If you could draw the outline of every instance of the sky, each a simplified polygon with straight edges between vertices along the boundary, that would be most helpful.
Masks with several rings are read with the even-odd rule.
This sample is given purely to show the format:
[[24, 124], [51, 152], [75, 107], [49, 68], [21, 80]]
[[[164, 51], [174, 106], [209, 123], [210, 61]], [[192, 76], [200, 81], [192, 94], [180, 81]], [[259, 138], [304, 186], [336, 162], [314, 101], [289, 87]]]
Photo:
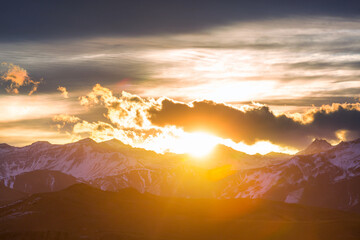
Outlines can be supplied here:
[[24, 146], [38, 140], [60, 143], [72, 142], [88, 136], [100, 142], [115, 137], [128, 144], [160, 152], [168, 151], [182, 153], [199, 141], [214, 145], [220, 143], [248, 153], [266, 153], [272, 151], [292, 153], [305, 147], [315, 138], [324, 138], [334, 144], [360, 137], [360, 3], [356, 1], [319, 0], [309, 1], [162, 1], [66, 1], [56, 2], [47, 1], [8, 1], [2, 4], [0, 44], [0, 141], [17, 146]]

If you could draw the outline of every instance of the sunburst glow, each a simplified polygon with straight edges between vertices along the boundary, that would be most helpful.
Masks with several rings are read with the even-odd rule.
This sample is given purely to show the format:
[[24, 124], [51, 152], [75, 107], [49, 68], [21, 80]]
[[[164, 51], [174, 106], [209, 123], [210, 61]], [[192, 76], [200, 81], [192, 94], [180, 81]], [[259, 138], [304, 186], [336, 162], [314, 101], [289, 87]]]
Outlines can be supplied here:
[[[258, 141], [251, 145], [241, 142], [236, 143], [230, 139], [224, 139], [205, 132], [193, 132], [189, 133], [177, 128], [171, 128], [169, 131], [149, 140], [135, 143], [136, 142], [127, 142], [120, 133], [116, 138], [133, 146], [142, 148], [160, 153], [170, 152], [178, 154], [187, 154], [199, 160], [204, 160], [212, 151], [216, 145], [224, 145], [233, 149], [239, 151], [249, 154], [267, 154], [271, 152], [279, 152], [289, 154], [293, 154], [299, 151], [298, 149], [280, 146], [267, 141]], [[93, 139], [97, 141], [107, 140], [99, 136], [92, 136]]]
[[184, 134], [184, 136], [178, 140], [178, 143], [177, 147], [179, 152], [187, 153], [194, 157], [199, 158], [203, 157], [210, 153], [213, 148], [220, 142], [220, 139], [210, 134], [209, 134], [202, 132], [195, 132], [193, 133], [188, 133]]

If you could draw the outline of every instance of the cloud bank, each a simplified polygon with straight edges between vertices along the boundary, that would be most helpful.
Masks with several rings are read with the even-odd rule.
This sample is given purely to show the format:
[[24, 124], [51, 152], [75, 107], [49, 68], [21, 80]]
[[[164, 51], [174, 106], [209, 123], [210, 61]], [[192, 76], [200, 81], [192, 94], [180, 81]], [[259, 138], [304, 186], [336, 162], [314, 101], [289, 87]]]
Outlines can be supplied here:
[[141, 147], [159, 152], [169, 151], [182, 152], [175, 148], [180, 145], [178, 141], [188, 134], [200, 132], [207, 132], [217, 137], [220, 143], [231, 142], [230, 146], [241, 144], [253, 145], [259, 142], [267, 142], [280, 146], [301, 149], [311, 142], [315, 138], [325, 138], [331, 141], [349, 140], [360, 136], [360, 126], [356, 123], [360, 122], [360, 103], [325, 105], [319, 108], [314, 108], [303, 114], [285, 114], [277, 115], [267, 106], [259, 104], [237, 108], [227, 104], [210, 101], [196, 101], [189, 103], [179, 102], [166, 98], [155, 99], [151, 98], [144, 98], [125, 92], [115, 96], [110, 89], [97, 84], [89, 94], [80, 98], [80, 103], [87, 108], [102, 107], [106, 109], [105, 118], [109, 121], [86, 121], [76, 116], [62, 115], [55, 116], [53, 120], [61, 131], [65, 131], [76, 138], [91, 137], [99, 141], [117, 138], [126, 143], [136, 147]]
[[305, 146], [314, 138], [325, 138], [329, 140], [334, 140], [338, 139], [338, 131], [348, 131], [354, 137], [360, 137], [360, 103], [348, 104], [341, 104], [325, 105], [319, 108], [313, 108], [299, 118], [294, 116], [284, 114], [276, 115], [266, 106], [261, 106], [248, 109], [244, 111], [226, 104], [218, 103], [211, 101], [196, 101], [189, 104], [178, 102], [168, 99], [164, 99], [161, 103], [161, 108], [155, 107], [149, 110], [151, 122], [156, 125], [161, 126], [174, 125], [182, 128], [186, 131], [196, 131], [201, 130], [211, 132], [223, 138], [229, 138], [237, 142], [244, 141], [250, 145], [260, 140], [268, 140], [275, 144], [291, 146], [301, 148]]
[[124, 92], [117, 96], [114, 95], [111, 90], [100, 85], [96, 84], [90, 93], [80, 98], [80, 104], [88, 109], [95, 108], [100, 106], [106, 109], [105, 117], [108, 121], [87, 121], [75, 116], [63, 115], [57, 115], [52, 118], [59, 130], [64, 131], [75, 139], [80, 139], [86, 137], [90, 137], [98, 141], [102, 141], [116, 138], [127, 144], [159, 152], [163, 152], [171, 150], [176, 152], [176, 144], [169, 140], [180, 136], [184, 131], [175, 127], [159, 127], [152, 124], [149, 119], [148, 112], [150, 108], [158, 105], [158, 101], [151, 98], [141, 98], [130, 93]]

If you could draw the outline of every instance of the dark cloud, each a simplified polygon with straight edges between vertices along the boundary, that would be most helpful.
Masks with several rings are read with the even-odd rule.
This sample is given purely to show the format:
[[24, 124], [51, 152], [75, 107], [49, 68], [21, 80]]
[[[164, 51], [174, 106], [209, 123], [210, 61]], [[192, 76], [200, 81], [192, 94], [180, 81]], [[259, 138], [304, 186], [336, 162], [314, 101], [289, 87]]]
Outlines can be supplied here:
[[175, 125], [183, 128], [187, 131], [208, 131], [221, 137], [225, 138], [229, 138], [237, 142], [242, 141], [252, 144], [259, 140], [269, 140], [276, 144], [292, 146], [300, 148], [305, 146], [315, 137], [326, 138], [330, 140], [337, 139], [335, 131], [342, 130], [352, 131], [353, 135], [359, 136], [360, 130], [360, 112], [356, 104], [347, 106], [335, 105], [319, 109], [308, 114], [307, 117], [313, 118], [312, 122], [306, 123], [296, 121], [292, 118], [285, 115], [275, 116], [271, 110], [265, 106], [248, 110], [244, 112], [230, 106], [209, 101], [193, 102], [193, 106], [181, 103], [174, 102], [171, 100], [166, 99], [162, 101], [162, 109], [153, 108], [149, 112], [151, 120], [154, 124], [162, 126], [169, 125]]
[[348, 109], [341, 106], [334, 111], [328, 112], [325, 109], [312, 113], [313, 121], [309, 125], [313, 129], [315, 133], [321, 134], [321, 131], [330, 132], [330, 133], [337, 130], [344, 129], [351, 131], [360, 131], [360, 124], [359, 126], [360, 118], [360, 113], [359, 109]]
[[[324, 105], [330, 105], [334, 103], [338, 103], [343, 104], [347, 103], [354, 104], [358, 102], [360, 94], [360, 88], [342, 88], [344, 89], [330, 90], [318, 91], [314, 91], [302, 97], [294, 98], [284, 98], [270, 99], [272, 100], [266, 99], [257, 99], [253, 100], [253, 102], [257, 102], [262, 104], [276, 106], [292, 106], [305, 107], [309, 107], [313, 106], [320, 107]], [[239, 101], [237, 102], [227, 102], [228, 104], [237, 105], [251, 105], [252, 101]]]
[[85, 63], [78, 63], [74, 64], [68, 63], [46, 64], [39, 66], [30, 66], [27, 68], [34, 79], [43, 79], [44, 84], [39, 86], [39, 92], [43, 93], [56, 92], [59, 85], [66, 86], [69, 91], [74, 91], [86, 89], [100, 81], [105, 85], [120, 83], [122, 82], [121, 89], [115, 89], [118, 90], [123, 90], [127, 88], [126, 84], [137, 83], [141, 83], [150, 73], [149, 67], [142, 63], [133, 64], [124, 62], [116, 63], [118, 64], [111, 63], [107, 66], [102, 65], [97, 62], [87, 62]]
[[[334, 97], [335, 99], [332, 101], [337, 103], [346, 102], [353, 103], [354, 100], [359, 98], [349, 98], [343, 97], [343, 101], [338, 101], [342, 98], [338, 96], [355, 96], [360, 95], [360, 87], [355, 88], [355, 87], [353, 88], [346, 88], [335, 90], [323, 91], [313, 92], [312, 95], [315, 96], [319, 95], [322, 96]], [[336, 98], [341, 98], [338, 100], [336, 100]]]
[[356, 61], [338, 62], [330, 62], [312, 61], [309, 61], [305, 62], [300, 62], [288, 64], [284, 64], [286, 67], [294, 69], [314, 70], [323, 69], [337, 69], [335, 70], [345, 69], [356, 70], [360, 70], [360, 61]]
[[[305, 107], [309, 107], [313, 106], [320, 107], [323, 105], [330, 105], [335, 102], [338, 103], [357, 103], [359, 98], [342, 96], [348, 94], [356, 94], [360, 95], [360, 89], [358, 88], [351, 89], [342, 91], [341, 90], [335, 91], [331, 91], [327, 92], [325, 91], [319, 92], [315, 92], [313, 97], [308, 96], [291, 99], [292, 98], [275, 99], [267, 100], [261, 99], [257, 99], [252, 102], [258, 102], [262, 104], [274, 106], [286, 106]], [[250, 105], [253, 103], [250, 101], [240, 101], [238, 102], [228, 102], [228, 104], [235, 105]]]
[[[344, 82], [344, 84], [346, 84], [345, 82], [349, 82], [358, 81], [360, 77], [360, 75], [356, 74], [347, 75], [342, 75], [338, 76], [333, 74], [325, 74], [327, 73], [321, 74], [317, 74], [306, 76], [308, 75], [304, 75], [300, 74], [306, 72], [308, 73], [312, 73], [311, 72], [310, 68], [306, 70], [302, 70], [295, 74], [292, 74], [286, 73], [276, 79], [279, 81], [285, 82], [300, 81], [307, 81], [311, 82], [316, 81], [328, 81], [331, 83], [337, 83]], [[255, 78], [250, 78], [250, 80], [255, 80]], [[331, 69], [335, 71], [337, 70], [335, 69]]]
[[148, 1], [144, 0], [122, 1], [111, 0], [103, 1], [89, 0], [65, 1], [23, 1], [5, 1], [1, 3], [2, 12], [0, 16], [0, 26], [1, 30], [0, 41], [28, 40], [58, 38], [102, 36], [107, 35], [140, 35], [149, 34], [183, 32], [192, 31], [236, 21], [258, 19], [277, 18], [298, 15], [355, 16], [359, 15], [360, 7], [359, 1], [351, 0], [323, 0], [301, 1], [270, 0], [220, 1], [216, 0], [182, 1], [172, 1], [158, 0]]

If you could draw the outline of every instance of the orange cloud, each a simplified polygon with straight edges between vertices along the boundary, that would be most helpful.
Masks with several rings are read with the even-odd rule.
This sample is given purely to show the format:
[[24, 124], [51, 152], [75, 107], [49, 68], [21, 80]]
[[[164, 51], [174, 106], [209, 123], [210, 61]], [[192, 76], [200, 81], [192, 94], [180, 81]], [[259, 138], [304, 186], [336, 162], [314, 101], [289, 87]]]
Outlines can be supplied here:
[[56, 89], [61, 92], [61, 95], [65, 98], [69, 98], [67, 89], [64, 87], [60, 86]]
[[96, 84], [91, 92], [85, 96], [80, 98], [80, 104], [84, 106], [90, 107], [98, 104], [104, 106], [107, 110], [106, 117], [115, 125], [120, 128], [147, 129], [152, 127], [149, 117], [148, 113], [149, 109], [159, 105], [158, 101], [151, 98], [140, 98], [139, 96], [128, 93], [123, 91], [120, 97], [114, 96], [111, 90], [107, 88], [105, 88], [98, 84]]
[[0, 79], [10, 84], [6, 87], [6, 92], [11, 93], [18, 94], [19, 92], [19, 88], [23, 86], [32, 85], [32, 87], [29, 93], [29, 95], [33, 95], [31, 94], [38, 90], [37, 89], [40, 82], [35, 81], [30, 78], [26, 70], [17, 65], [15, 65], [11, 63], [2, 63], [2, 65], [7, 66], [8, 70], [1, 76], [0, 75]]
[[55, 122], [60, 122], [71, 123], [75, 123], [80, 121], [80, 118], [73, 116], [65, 114], [58, 114], [60, 115], [56, 115], [51, 119]]

